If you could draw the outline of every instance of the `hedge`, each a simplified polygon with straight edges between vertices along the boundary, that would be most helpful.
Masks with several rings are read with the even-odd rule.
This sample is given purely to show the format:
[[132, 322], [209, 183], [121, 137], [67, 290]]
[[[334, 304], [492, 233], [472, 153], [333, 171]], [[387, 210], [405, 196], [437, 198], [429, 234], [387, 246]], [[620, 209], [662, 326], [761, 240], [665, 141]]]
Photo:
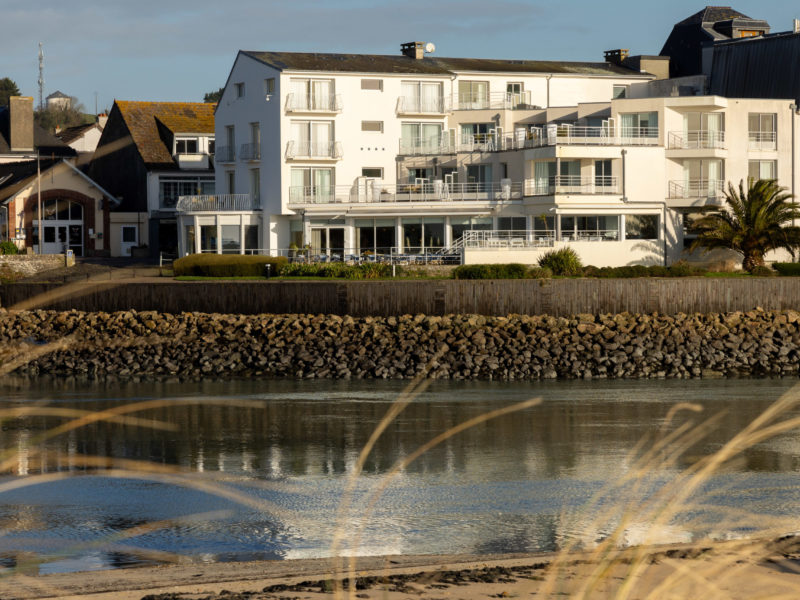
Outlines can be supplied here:
[[800, 263], [774, 263], [772, 266], [775, 271], [777, 271], [780, 276], [800, 276]]
[[358, 265], [350, 265], [339, 262], [331, 263], [297, 263], [285, 264], [280, 267], [278, 274], [283, 277], [324, 277], [354, 279], [374, 279], [389, 276], [391, 272], [391, 266], [383, 263], [369, 263]]
[[486, 264], [464, 265], [460, 266], [453, 270], [453, 277], [456, 279], [512, 279], [535, 278], [545, 278], [552, 277], [552, 273], [549, 269], [536, 267], [530, 268], [525, 265], [517, 263], [510, 263], [508, 264]]
[[194, 254], [179, 259], [173, 262], [174, 276], [236, 277], [265, 276], [267, 263], [272, 265], [272, 274], [276, 275], [280, 269], [288, 260], [284, 257], [273, 257], [256, 255], [212, 254]]

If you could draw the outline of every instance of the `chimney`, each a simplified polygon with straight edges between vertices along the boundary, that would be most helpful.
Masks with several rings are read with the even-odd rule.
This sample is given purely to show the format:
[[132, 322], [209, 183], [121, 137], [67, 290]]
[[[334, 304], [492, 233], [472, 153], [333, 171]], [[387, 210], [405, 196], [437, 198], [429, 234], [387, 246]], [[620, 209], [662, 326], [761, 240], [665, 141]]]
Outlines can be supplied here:
[[615, 49], [613, 50], [608, 50], [604, 52], [605, 63], [606, 62], [620, 66], [621, 66], [623, 61], [628, 57], [629, 53], [629, 49]]
[[418, 60], [424, 58], [424, 50], [425, 42], [409, 42], [401, 44], [401, 50], [402, 54], [408, 57]]
[[11, 152], [30, 152], [34, 150], [33, 129], [33, 97], [13, 96], [9, 98], [9, 143]]
[[800, 33], [800, 19], [793, 19], [793, 33]]
[[108, 115], [105, 113], [101, 113], [97, 115], [96, 121], [100, 128], [102, 129], [104, 128], [106, 124], [108, 119]]

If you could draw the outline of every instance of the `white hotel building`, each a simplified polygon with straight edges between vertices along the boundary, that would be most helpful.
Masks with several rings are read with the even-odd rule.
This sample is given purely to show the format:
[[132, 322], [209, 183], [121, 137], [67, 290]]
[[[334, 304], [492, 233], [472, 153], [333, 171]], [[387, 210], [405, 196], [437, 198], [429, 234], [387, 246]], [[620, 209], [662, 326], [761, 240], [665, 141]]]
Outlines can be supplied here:
[[397, 56], [323, 54], [239, 51], [216, 112], [216, 196], [181, 197], [178, 206], [180, 252], [282, 253], [309, 245], [312, 254], [348, 258], [374, 254], [413, 256], [450, 253], [468, 263], [507, 262], [533, 263], [544, 251], [568, 245], [577, 250], [586, 265], [670, 264], [682, 256], [685, 226], [694, 212], [719, 204], [725, 182], [755, 176], [775, 178], [793, 190], [795, 113], [790, 101], [735, 99], [698, 95], [696, 78], [666, 80], [668, 60], [664, 57], [633, 57], [638, 71], [621, 65], [624, 54], [609, 52], [605, 63], [433, 58], [421, 42], [405, 43]]

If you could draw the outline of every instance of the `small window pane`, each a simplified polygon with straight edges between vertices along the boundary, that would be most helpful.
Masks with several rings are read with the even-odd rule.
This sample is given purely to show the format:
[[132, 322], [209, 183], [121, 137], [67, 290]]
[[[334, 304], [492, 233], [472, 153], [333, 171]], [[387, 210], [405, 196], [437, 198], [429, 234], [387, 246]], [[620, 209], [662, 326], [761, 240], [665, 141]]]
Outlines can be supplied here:
[[362, 168], [362, 176], [370, 178], [383, 179], [383, 168]]
[[216, 252], [217, 248], [216, 225], [203, 225], [200, 227], [201, 239], [201, 252]]
[[55, 227], [44, 227], [44, 243], [55, 243]]
[[361, 90], [375, 90], [382, 91], [383, 87], [383, 81], [380, 79], [361, 79]]
[[70, 220], [82, 220], [83, 216], [83, 209], [81, 205], [75, 202], [70, 202]]
[[132, 243], [136, 242], [136, 229], [133, 227], [122, 227], [122, 241], [128, 243]]
[[383, 121], [361, 121], [361, 127], [362, 131], [377, 132], [383, 132]]
[[657, 215], [630, 215], [625, 215], [625, 231], [626, 239], [642, 239], [651, 240], [658, 239], [658, 223], [659, 219]]

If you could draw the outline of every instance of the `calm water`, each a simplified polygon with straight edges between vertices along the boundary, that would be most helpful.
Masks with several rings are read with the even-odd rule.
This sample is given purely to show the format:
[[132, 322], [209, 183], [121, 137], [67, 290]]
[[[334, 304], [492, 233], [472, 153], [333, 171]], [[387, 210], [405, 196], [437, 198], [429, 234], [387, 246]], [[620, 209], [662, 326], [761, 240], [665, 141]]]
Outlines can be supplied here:
[[[0, 389], [3, 407], [36, 406], [101, 410], [153, 399], [168, 403], [130, 416], [174, 424], [175, 430], [154, 429], [146, 424], [95, 422], [71, 431], [53, 432], [66, 418], [31, 416], [3, 420], [0, 442], [14, 474], [0, 478], [0, 564], [12, 565], [31, 556], [43, 559], [42, 572], [119, 567], [181, 555], [194, 560], [245, 560], [328, 556], [336, 531], [343, 532], [345, 548], [356, 554], [486, 553], [552, 550], [574, 541], [590, 547], [628, 516], [624, 538], [628, 543], [686, 541], [701, 533], [726, 538], [754, 532], [766, 516], [782, 519], [780, 526], [794, 531], [793, 515], [800, 515], [800, 437], [793, 431], [756, 445], [704, 485], [647, 539], [647, 501], [697, 458], [713, 452], [787, 390], [793, 380], [759, 380], [604, 382], [555, 382], [544, 384], [434, 383], [400, 414], [378, 441], [355, 485], [352, 510], [338, 517], [342, 495], [363, 444], [404, 387], [398, 382], [222, 382], [195, 384], [121, 384], [94, 388], [67, 382], [15, 383], [12, 379]], [[643, 439], [650, 448], [670, 409], [679, 402], [698, 402], [705, 407], [698, 420], [726, 411], [715, 428], [674, 463], [658, 465], [620, 484], [633, 467], [633, 451]], [[395, 463], [438, 434], [468, 418], [533, 397], [542, 397], [542, 404], [474, 427], [430, 450], [387, 483], [386, 474]], [[87, 465], [84, 456], [113, 457], [119, 469], [143, 460], [161, 467], [175, 466], [192, 475], [175, 483], [139, 472], [110, 477]], [[367, 498], [381, 484], [387, 485], [370, 510]], [[691, 416], [681, 412], [668, 431]]]

